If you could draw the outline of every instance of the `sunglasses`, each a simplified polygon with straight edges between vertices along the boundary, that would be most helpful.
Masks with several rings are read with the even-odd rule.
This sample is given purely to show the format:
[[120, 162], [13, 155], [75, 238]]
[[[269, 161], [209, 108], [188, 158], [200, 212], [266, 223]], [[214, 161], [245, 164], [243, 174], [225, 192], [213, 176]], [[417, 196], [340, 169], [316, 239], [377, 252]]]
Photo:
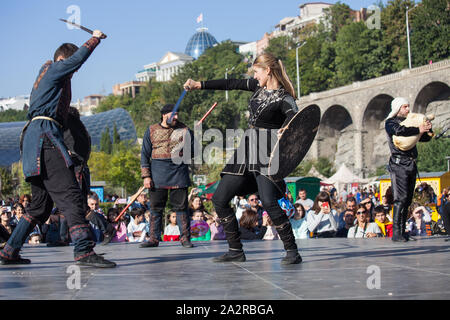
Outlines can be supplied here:
[[259, 199], [254, 198], [256, 199], [249, 199], [249, 201], [257, 201]]
[[357, 215], [361, 214], [365, 214], [367, 212], [363, 211], [357, 211], [356, 215], [357, 213]]

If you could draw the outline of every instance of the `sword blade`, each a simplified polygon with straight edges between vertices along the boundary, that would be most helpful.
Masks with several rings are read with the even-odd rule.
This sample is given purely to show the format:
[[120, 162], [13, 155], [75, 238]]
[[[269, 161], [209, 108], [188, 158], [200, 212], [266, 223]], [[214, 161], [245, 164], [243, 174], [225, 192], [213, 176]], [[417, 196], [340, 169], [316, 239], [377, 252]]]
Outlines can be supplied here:
[[175, 113], [176, 113], [179, 107], [181, 102], [186, 94], [186, 90], [183, 90], [183, 91], [177, 102], [172, 111], [170, 118], [168, 120], [169, 125], [171, 123]]
[[79, 28], [84, 31], [89, 32], [87, 33], [93, 34], [93, 31], [92, 30], [80, 25], [70, 21], [63, 19], [58, 19], [61, 21], [69, 24]]

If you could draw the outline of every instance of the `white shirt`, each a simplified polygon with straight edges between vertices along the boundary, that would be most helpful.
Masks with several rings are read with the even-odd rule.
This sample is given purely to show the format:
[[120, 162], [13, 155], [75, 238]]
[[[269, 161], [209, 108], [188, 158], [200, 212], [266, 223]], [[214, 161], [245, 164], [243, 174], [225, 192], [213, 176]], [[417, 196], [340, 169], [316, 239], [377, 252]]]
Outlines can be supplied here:
[[357, 224], [349, 229], [347, 237], [350, 238], [367, 238], [367, 233], [371, 233], [380, 234], [382, 233], [379, 227], [376, 223], [369, 223], [367, 226], [365, 231], [364, 228], [359, 227], [358, 222]]
[[329, 214], [324, 214], [321, 210], [317, 215], [314, 210], [309, 210], [306, 217], [307, 221], [306, 221], [309, 232], [315, 232], [319, 233], [329, 231], [337, 231], [337, 214], [336, 210], [332, 209]]
[[310, 210], [314, 204], [314, 201], [310, 199], [306, 198], [308, 199], [303, 200], [299, 198], [295, 203], [298, 204], [304, 205], [302, 206], [304, 207], [306, 211]]
[[[127, 228], [127, 235], [130, 243], [131, 242], [143, 242], [145, 239], [146, 232], [145, 231], [146, 224], [143, 222], [139, 223], [139, 225], [137, 225], [133, 222], [135, 221], [130, 221]], [[133, 234], [134, 232], [138, 232], [136, 231], [142, 231], [142, 233], [140, 237], [138, 238], [134, 237]]]

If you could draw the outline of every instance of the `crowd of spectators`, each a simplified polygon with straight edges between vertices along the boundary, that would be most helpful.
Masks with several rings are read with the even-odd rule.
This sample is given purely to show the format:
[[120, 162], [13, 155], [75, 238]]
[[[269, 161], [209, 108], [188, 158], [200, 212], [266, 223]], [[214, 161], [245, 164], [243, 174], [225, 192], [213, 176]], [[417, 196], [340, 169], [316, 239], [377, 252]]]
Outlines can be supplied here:
[[[309, 198], [306, 190], [300, 189], [294, 204], [295, 212], [290, 219], [295, 239], [322, 238], [359, 238], [392, 237], [392, 195], [389, 190], [380, 198], [375, 188], [358, 189], [353, 194], [344, 188], [339, 195], [333, 186], [321, 190], [313, 201]], [[98, 195], [92, 192], [88, 196], [86, 218], [90, 225], [95, 241], [102, 244], [113, 242], [142, 242], [148, 240], [151, 219], [150, 206], [147, 195], [143, 192], [131, 206], [129, 210], [116, 221], [125, 204], [116, 195], [108, 196], [108, 201], [114, 205], [105, 212], [100, 208]], [[449, 223], [450, 193], [447, 187], [437, 196], [427, 184], [421, 184], [416, 188], [415, 201], [410, 207], [406, 230], [412, 236], [430, 236], [436, 234], [448, 234], [444, 225]], [[241, 239], [246, 240], [278, 240], [279, 236], [267, 212], [263, 207], [257, 193], [247, 197], [237, 196], [232, 201], [240, 227]], [[215, 210], [208, 211], [205, 207], [206, 199], [199, 196], [197, 189], [193, 188], [189, 196], [189, 212], [191, 219], [191, 241], [202, 241], [225, 240], [225, 233]], [[68, 246], [71, 241], [64, 213], [54, 208], [46, 222], [36, 226], [26, 241], [30, 244], [46, 243], [47, 246]], [[32, 200], [30, 195], [25, 194], [19, 197], [2, 201], [2, 207], [0, 219], [0, 248], [4, 245], [26, 211], [26, 207]], [[161, 241], [180, 241], [180, 231], [176, 222], [176, 213], [169, 210], [162, 224]], [[434, 203], [437, 211], [433, 212], [427, 204]], [[288, 197], [293, 203], [293, 196], [288, 192]], [[433, 214], [440, 214], [436, 218]]]

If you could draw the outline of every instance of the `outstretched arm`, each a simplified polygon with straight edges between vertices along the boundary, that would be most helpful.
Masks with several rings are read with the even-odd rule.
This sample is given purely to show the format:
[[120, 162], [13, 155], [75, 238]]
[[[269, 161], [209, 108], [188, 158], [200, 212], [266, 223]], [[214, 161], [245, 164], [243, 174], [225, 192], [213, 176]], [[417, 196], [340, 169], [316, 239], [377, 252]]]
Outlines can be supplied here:
[[78, 70], [82, 65], [89, 57], [93, 51], [97, 46], [100, 42], [100, 38], [101, 38], [103, 34], [100, 30], [95, 30], [92, 37], [81, 46], [73, 55], [66, 59], [56, 61], [53, 65], [54, 72], [53, 73], [53, 78], [56, 82], [62, 79], [66, 76]]

